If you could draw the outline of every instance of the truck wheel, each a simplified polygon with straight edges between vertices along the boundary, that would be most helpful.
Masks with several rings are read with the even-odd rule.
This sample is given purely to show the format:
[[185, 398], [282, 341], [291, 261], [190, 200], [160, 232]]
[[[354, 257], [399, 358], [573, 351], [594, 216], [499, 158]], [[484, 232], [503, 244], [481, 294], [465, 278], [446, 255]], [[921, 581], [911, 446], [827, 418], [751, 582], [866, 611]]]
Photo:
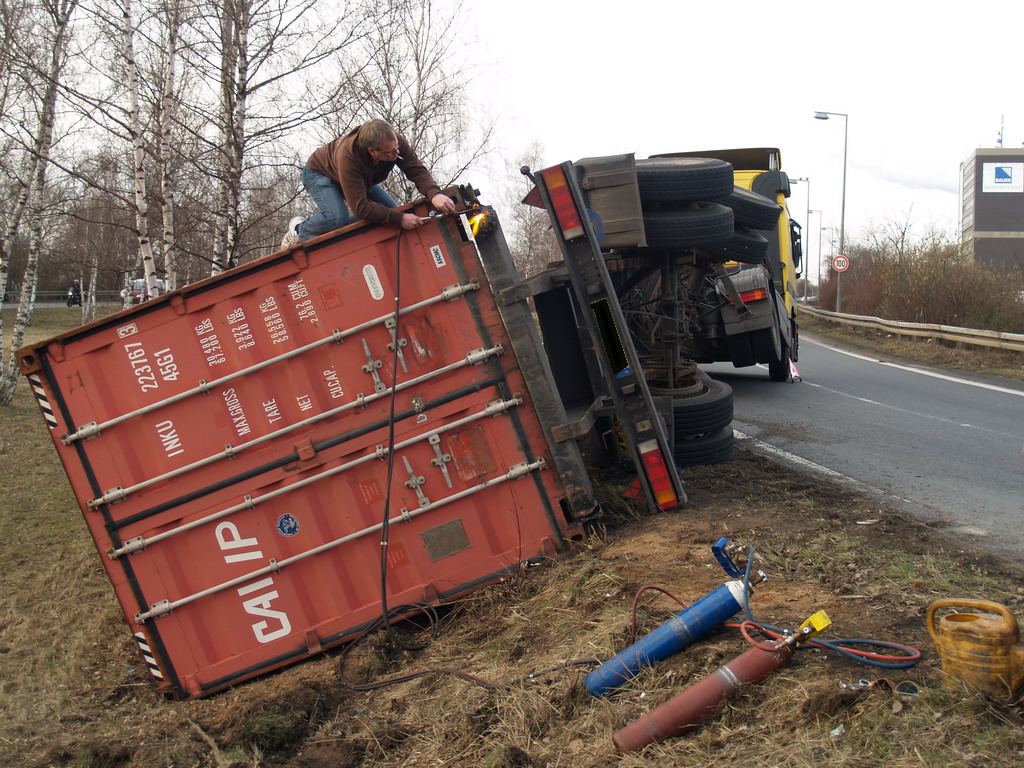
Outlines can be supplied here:
[[703, 394], [693, 397], [682, 397], [673, 399], [673, 429], [675, 440], [715, 432], [730, 424], [733, 418], [734, 402], [732, 389], [727, 383], [709, 379], [706, 385], [706, 390]]
[[757, 230], [774, 230], [778, 223], [782, 208], [769, 198], [735, 185], [732, 193], [719, 202], [733, 209], [737, 226], [742, 226]]
[[731, 164], [721, 160], [710, 158], [681, 157], [677, 158], [652, 158], [635, 160], [640, 196], [643, 203], [682, 203], [722, 199], [733, 192], [733, 169]]
[[702, 465], [711, 465], [731, 461], [735, 454], [735, 441], [733, 429], [730, 425], [715, 432], [685, 440], [676, 440], [673, 451], [675, 463], [680, 467]]
[[648, 246], [655, 248], [672, 248], [719, 244], [729, 239], [733, 233], [733, 211], [718, 203], [690, 203], [680, 210], [658, 211], [643, 211], [644, 224]]
[[790, 376], [789, 355], [789, 351], [787, 347], [783, 346], [783, 351], [781, 359], [773, 359], [768, 362], [770, 380], [774, 382], [784, 382], [789, 380]]
[[700, 246], [699, 250], [725, 261], [734, 261], [753, 264], [761, 263], [768, 252], [769, 244], [767, 239], [760, 234], [748, 229], [736, 229], [733, 235], [723, 243], [706, 246]]

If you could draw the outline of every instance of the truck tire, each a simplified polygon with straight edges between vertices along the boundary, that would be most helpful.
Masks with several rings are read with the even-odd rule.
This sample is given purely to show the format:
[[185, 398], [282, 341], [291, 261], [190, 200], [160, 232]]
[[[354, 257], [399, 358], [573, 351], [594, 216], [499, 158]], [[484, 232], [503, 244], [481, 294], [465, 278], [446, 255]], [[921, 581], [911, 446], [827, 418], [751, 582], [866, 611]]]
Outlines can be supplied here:
[[692, 203], [681, 209], [663, 211], [645, 210], [643, 214], [648, 247], [655, 248], [671, 248], [721, 244], [733, 236], [733, 214], [731, 209], [717, 203]]
[[682, 203], [722, 199], [733, 192], [733, 167], [722, 159], [681, 157], [677, 158], [652, 158], [635, 160], [640, 195], [642, 203]]
[[727, 383], [710, 379], [706, 384], [706, 390], [703, 394], [692, 397], [682, 397], [673, 399], [673, 432], [676, 439], [684, 438], [718, 431], [732, 422], [734, 409], [734, 401], [732, 389]]
[[738, 186], [735, 186], [731, 194], [718, 202], [733, 209], [736, 225], [756, 230], [774, 230], [778, 223], [782, 208], [773, 201], [766, 197]]
[[788, 381], [790, 377], [789, 354], [788, 346], [783, 345], [782, 354], [781, 359], [776, 359], [770, 360], [768, 364], [770, 380], [774, 382], [784, 382]]
[[769, 244], [766, 238], [753, 230], [737, 228], [729, 239], [719, 244], [704, 246], [699, 246], [700, 250], [723, 261], [735, 261], [744, 263], [755, 264], [761, 263], [768, 252]]
[[735, 454], [735, 439], [733, 430], [731, 426], [727, 426], [715, 432], [685, 440], [676, 440], [673, 451], [675, 463], [679, 467], [705, 465], [711, 465], [731, 461]]

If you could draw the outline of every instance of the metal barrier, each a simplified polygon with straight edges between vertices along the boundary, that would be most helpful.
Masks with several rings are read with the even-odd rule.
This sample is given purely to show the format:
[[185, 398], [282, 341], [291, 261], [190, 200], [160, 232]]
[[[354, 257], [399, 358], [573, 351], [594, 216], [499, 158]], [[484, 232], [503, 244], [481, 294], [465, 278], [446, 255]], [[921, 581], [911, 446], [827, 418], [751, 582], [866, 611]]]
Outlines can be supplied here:
[[905, 336], [934, 338], [964, 344], [994, 348], [1011, 351], [1024, 352], [1024, 334], [1008, 333], [986, 330], [962, 328], [937, 324], [901, 322], [872, 317], [833, 312], [797, 303], [798, 312], [805, 312], [811, 316], [842, 324], [870, 328], [894, 334], [899, 337]]

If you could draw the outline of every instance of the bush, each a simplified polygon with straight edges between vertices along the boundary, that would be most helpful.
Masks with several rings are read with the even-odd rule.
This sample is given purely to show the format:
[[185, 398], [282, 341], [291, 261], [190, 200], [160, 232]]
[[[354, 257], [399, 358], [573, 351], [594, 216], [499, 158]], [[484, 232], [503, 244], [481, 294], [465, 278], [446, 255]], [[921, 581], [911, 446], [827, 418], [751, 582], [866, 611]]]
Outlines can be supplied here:
[[[853, 314], [871, 315], [904, 322], [930, 323], [1016, 333], [1024, 332], [1024, 276], [1020, 271], [1007, 273], [995, 272], [976, 263], [943, 235], [932, 234], [920, 243], [908, 244], [904, 229], [899, 239], [873, 236], [869, 245], [859, 245], [848, 248], [850, 268], [842, 274], [842, 311]], [[818, 295], [821, 306], [831, 308], [835, 306], [836, 274], [831, 272]]]

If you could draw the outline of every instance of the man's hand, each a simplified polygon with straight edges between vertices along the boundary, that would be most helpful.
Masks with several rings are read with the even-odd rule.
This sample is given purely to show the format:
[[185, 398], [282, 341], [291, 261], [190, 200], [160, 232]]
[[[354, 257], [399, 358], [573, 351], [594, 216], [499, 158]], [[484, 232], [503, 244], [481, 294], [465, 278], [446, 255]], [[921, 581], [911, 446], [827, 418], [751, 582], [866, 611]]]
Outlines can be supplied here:
[[431, 198], [432, 205], [439, 211], [443, 213], [454, 213], [456, 209], [454, 201], [444, 194], [438, 193]]
[[405, 230], [413, 230], [418, 228], [423, 225], [424, 222], [419, 217], [414, 214], [408, 213], [403, 213], [401, 221], [401, 228]]

